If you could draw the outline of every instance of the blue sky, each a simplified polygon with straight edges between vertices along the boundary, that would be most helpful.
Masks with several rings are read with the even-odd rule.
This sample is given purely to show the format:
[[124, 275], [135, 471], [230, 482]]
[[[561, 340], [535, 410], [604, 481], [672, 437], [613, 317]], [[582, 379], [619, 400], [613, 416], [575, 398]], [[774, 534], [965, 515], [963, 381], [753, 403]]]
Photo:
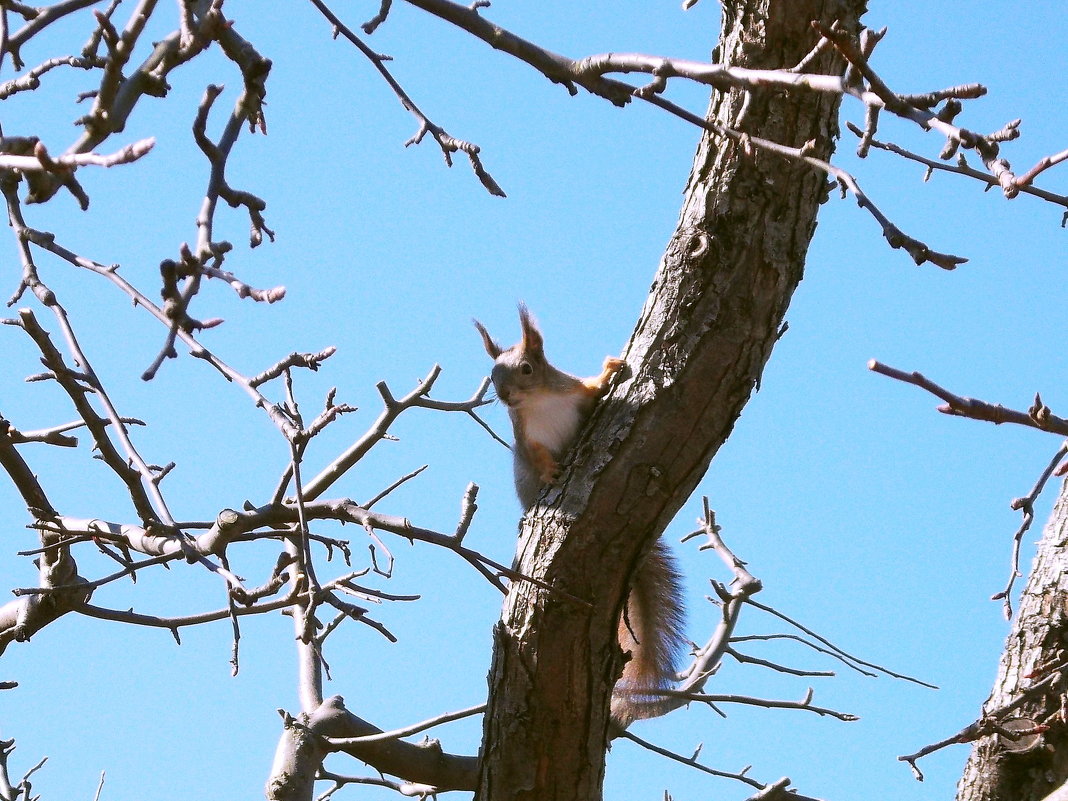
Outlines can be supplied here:
[[[956, 732], [974, 719], [990, 688], [1008, 625], [990, 596], [1004, 585], [1017, 518], [1008, 501], [1028, 491], [1060, 441], [1045, 434], [940, 416], [930, 395], [867, 372], [868, 358], [919, 371], [959, 393], [1026, 409], [1037, 390], [1057, 414], [1068, 408], [1060, 322], [1067, 301], [1060, 211], [1026, 196], [1011, 202], [953, 175], [922, 182], [922, 169], [880, 152], [858, 162], [847, 137], [837, 159], [902, 230], [970, 261], [950, 274], [889, 249], [869, 215], [836, 195], [823, 207], [805, 274], [761, 387], [667, 538], [677, 544], [709, 495], [727, 542], [765, 584], [761, 598], [856, 655], [937, 684], [938, 692], [883, 677], [790, 678], [727, 662], [709, 691], [799, 699], [811, 682], [817, 703], [861, 715], [849, 724], [800, 712], [728, 707], [726, 720], [698, 707], [633, 728], [636, 734], [686, 754], [701, 742], [707, 764], [769, 781], [788, 775], [802, 792], [828, 799], [920, 800], [949, 798], [968, 750], [959, 746], [923, 760], [923, 785], [895, 758]], [[225, 5], [238, 30], [272, 60], [265, 136], [242, 134], [229, 165], [230, 184], [263, 196], [278, 242], [249, 251], [244, 213], [221, 209], [216, 232], [236, 244], [225, 265], [251, 285], [288, 287], [283, 304], [252, 305], [221, 284], [207, 285], [192, 313], [227, 321], [201, 338], [232, 366], [251, 375], [294, 350], [339, 349], [319, 373], [299, 375], [296, 392], [309, 416], [330, 390], [360, 408], [317, 438], [306, 459], [312, 473], [366, 429], [378, 413], [377, 380], [403, 394], [437, 362], [445, 368], [435, 393], [446, 400], [468, 398], [489, 367], [470, 317], [507, 343], [517, 335], [515, 303], [525, 299], [542, 323], [550, 360], [573, 373], [592, 372], [627, 340], [677, 215], [698, 132], [651, 108], [618, 109], [585, 94], [574, 98], [526, 67], [402, 3], [370, 41], [424, 111], [453, 135], [479, 143], [484, 163], [510, 197], [488, 197], [462, 159], [448, 170], [431, 141], [404, 149], [416, 125], [357, 51], [338, 39], [311, 5], [231, 3]], [[0, 695], [0, 736], [16, 738], [15, 772], [49, 756], [33, 785], [46, 798], [90, 798], [105, 769], [104, 800], [258, 797], [279, 735], [277, 709], [297, 706], [291, 621], [274, 615], [243, 622], [241, 673], [231, 679], [229, 624], [185, 630], [180, 648], [167, 633], [68, 616], [3, 656], [0, 677], [21, 685]], [[243, 394], [185, 352], [148, 385], [138, 378], [162, 344], [164, 331], [103, 281], [42, 257], [42, 277], [65, 303], [89, 355], [122, 412], [152, 422], [135, 437], [147, 460], [179, 465], [163, 484], [177, 518], [212, 519], [220, 508], [267, 501], [288, 458], [285, 442]], [[1064, 8], [1056, 3], [1003, 4], [872, 3], [866, 24], [890, 29], [873, 63], [892, 88], [909, 93], [980, 81], [991, 93], [969, 104], [960, 123], [987, 132], [1021, 116], [1023, 137], [1005, 150], [1019, 171], [1064, 147]], [[398, 561], [388, 592], [422, 594], [422, 601], [375, 610], [400, 641], [393, 646], [367, 627], [351, 626], [330, 640], [331, 693], [342, 694], [353, 711], [387, 730], [482, 701], [500, 595], [454, 557], [386, 538]], [[209, 128], [217, 134], [241, 86], [235, 70], [214, 53], [174, 73], [167, 100], [144, 99], [115, 145], [155, 135], [156, 149], [137, 165], [79, 172], [93, 205], [83, 214], [69, 197], [26, 209], [27, 221], [155, 294], [159, 262], [192, 240], [208, 170], [188, 131], [206, 83], [227, 84]], [[505, 563], [511, 558], [518, 507], [511, 493], [510, 455], [467, 418], [416, 411], [334, 489], [360, 501], [424, 462], [431, 467], [381, 506], [427, 527], [452, 531], [467, 482], [482, 487], [469, 543]], [[484, 13], [519, 34], [574, 58], [613, 49], [707, 60], [718, 29], [718, 4], [705, 0], [686, 13], [674, 2], [603, 4], [501, 2]], [[84, 443], [77, 451], [21, 448], [57, 505], [69, 515], [134, 521], [128, 498]], [[619, 741], [609, 755], [605, 798], [745, 798], [748, 789], [663, 762]], [[25, 430], [74, 417], [55, 387], [21, 380], [40, 369], [31, 342], [15, 328], [2, 327], [0, 413]], [[94, 603], [165, 615], [218, 608], [224, 599], [216, 579], [184, 566], [98, 591]], [[74, 94], [91, 87], [85, 74], [56, 71], [37, 96], [17, 96], [2, 108], [5, 135], [37, 133], [56, 154], [76, 138]], [[706, 639], [718, 614], [705, 600], [709, 578], [726, 579], [718, 561], [676, 544], [687, 578], [691, 638]], [[14, 553], [36, 543], [12, 487], [0, 481], [7, 536], [2, 575], [11, 587], [35, 584], [34, 566]], [[89, 21], [82, 15], [24, 56], [28, 64], [81, 47]], [[942, 148], [938, 138], [884, 117], [881, 135], [930, 155]], [[749, 653], [813, 669], [839, 668], [802, 648], [749, 645]], [[236, 569], [256, 584], [276, 555], [263, 546], [231, 552]], [[471, 720], [437, 732], [449, 751], [473, 753], [480, 727]], [[10, 236], [2, 249], [7, 298], [18, 281], [17, 254]], [[670, 96], [700, 113], [708, 100], [701, 88], [678, 86]], [[744, 615], [740, 634], [783, 632], [773, 618]], [[85, 550], [77, 556], [85, 576], [112, 569]], [[355, 27], [378, 5], [337, 9]], [[358, 564], [367, 543], [351, 528], [323, 532], [352, 538]], [[1064, 167], [1042, 178], [1051, 191], [1067, 192]], [[496, 405], [484, 417], [504, 434], [507, 415]], [[331, 760], [338, 773], [367, 773], [356, 762]], [[862, 122], [863, 108], [846, 101], [843, 119]]]

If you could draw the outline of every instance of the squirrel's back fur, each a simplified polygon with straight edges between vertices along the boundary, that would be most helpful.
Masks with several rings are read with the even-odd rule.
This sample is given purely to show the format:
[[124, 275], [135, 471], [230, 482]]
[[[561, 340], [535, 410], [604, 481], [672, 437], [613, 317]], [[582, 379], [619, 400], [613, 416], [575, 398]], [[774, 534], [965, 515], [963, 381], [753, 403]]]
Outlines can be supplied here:
[[[555, 481], [559, 463], [567, 454], [596, 401], [607, 392], [611, 377], [624, 366], [621, 360], [607, 357], [601, 375], [583, 380], [552, 367], [544, 357], [542, 336], [524, 305], [519, 306], [523, 340], [508, 349], [502, 349], [479, 322], [474, 322], [494, 363], [492, 378], [499, 399], [507, 405], [515, 436], [513, 455], [516, 492], [524, 510], [531, 508], [546, 485]], [[684, 642], [681, 578], [668, 547], [659, 539], [634, 572], [631, 588], [618, 627], [619, 646], [629, 656], [612, 696], [612, 718], [625, 727], [631, 720], [659, 715], [661, 706], [655, 690], [665, 688], [675, 681], [677, 660]]]

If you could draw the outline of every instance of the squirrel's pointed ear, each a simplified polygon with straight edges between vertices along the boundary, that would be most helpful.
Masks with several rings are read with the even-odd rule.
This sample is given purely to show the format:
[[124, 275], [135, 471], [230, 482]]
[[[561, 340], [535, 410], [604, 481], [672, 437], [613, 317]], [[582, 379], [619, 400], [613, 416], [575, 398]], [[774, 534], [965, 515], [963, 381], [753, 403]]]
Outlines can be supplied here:
[[486, 329], [477, 319], [473, 319], [472, 321], [479, 332], [482, 338], [486, 350], [490, 357], [495, 360], [499, 356], [502, 351], [500, 347], [492, 338]]
[[525, 304], [521, 302], [519, 305], [519, 313], [522, 331], [522, 348], [524, 352], [529, 353], [542, 351], [543, 347], [543, 338], [529, 310]]

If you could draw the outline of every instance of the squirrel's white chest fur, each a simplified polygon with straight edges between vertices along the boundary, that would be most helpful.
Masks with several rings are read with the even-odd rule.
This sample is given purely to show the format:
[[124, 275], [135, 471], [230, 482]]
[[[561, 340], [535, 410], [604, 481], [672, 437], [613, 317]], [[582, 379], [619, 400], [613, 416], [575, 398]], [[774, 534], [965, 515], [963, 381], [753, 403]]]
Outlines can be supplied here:
[[573, 395], [550, 393], [540, 393], [523, 397], [513, 411], [522, 422], [523, 435], [528, 443], [538, 443], [558, 457], [569, 448], [582, 422], [582, 415]]

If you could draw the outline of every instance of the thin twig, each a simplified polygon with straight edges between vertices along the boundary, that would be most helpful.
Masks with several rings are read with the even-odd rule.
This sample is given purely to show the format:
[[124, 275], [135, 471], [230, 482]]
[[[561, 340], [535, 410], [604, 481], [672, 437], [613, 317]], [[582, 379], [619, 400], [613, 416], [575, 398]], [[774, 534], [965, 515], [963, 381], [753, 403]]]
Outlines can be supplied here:
[[420, 467], [404, 475], [397, 479], [378, 493], [366, 503], [362, 504], [363, 508], [370, 509], [378, 502], [387, 496], [403, 484], [419, 475], [430, 466], [425, 464]]
[[963, 417], [1000, 424], [1011, 423], [1030, 427], [1068, 437], [1068, 419], [1053, 415], [1036, 395], [1036, 403], [1026, 412], [1009, 409], [1003, 406], [957, 395], [945, 389], [918, 372], [908, 372], [887, 366], [873, 359], [868, 362], [868, 368], [872, 371], [921, 388], [945, 401], [944, 405], [937, 407], [937, 411], [947, 415]]
[[972, 742], [995, 731], [1002, 720], [1030, 698], [1049, 689], [1062, 678], [1062, 669], [1048, 675], [1041, 681], [1024, 690], [1010, 702], [992, 711], [983, 713], [982, 717], [967, 726], [957, 733], [940, 741], [924, 747], [912, 754], [899, 756], [898, 760], [908, 763], [916, 779], [923, 782], [923, 775], [916, 763], [921, 758], [950, 745]]
[[1012, 604], [1011, 593], [1016, 579], [1022, 576], [1019, 565], [1022, 537], [1030, 528], [1034, 520], [1034, 504], [1044, 488], [1049, 478], [1053, 475], [1068, 453], [1068, 442], [1064, 442], [1059, 448], [1044, 470], [1028, 495], [1014, 499], [1010, 505], [1012, 509], [1022, 511], [1023, 519], [1013, 538], [1010, 574], [1008, 582], [1003, 590], [992, 596], [991, 600], [1003, 600], [1003, 611], [1007, 620], [1012, 618]]
[[443, 714], [403, 728], [383, 732], [375, 734], [349, 738], [326, 738], [330, 744], [339, 748], [373, 742], [396, 739], [409, 736], [449, 722], [484, 713], [487, 705], [483, 703], [478, 705], [454, 712]]
[[309, 0], [333, 26], [335, 35], [339, 33], [351, 42], [372, 64], [399, 99], [403, 107], [415, 116], [420, 128], [404, 145], [419, 144], [428, 132], [437, 143], [443, 154], [447, 166], [452, 166], [452, 153], [461, 152], [467, 155], [476, 176], [491, 195], [505, 197], [505, 192], [482, 165], [479, 147], [472, 143], [452, 137], [441, 127], [432, 122], [418, 107], [385, 65], [386, 58], [369, 47], [350, 29], [344, 24], [322, 0]]
[[836, 653], [849, 660], [894, 678], [900, 679], [932, 689], [938, 689], [937, 686], [922, 680], [909, 676], [861, 659], [846, 652], [802, 624], [779, 611], [750, 598], [746, 602], [788, 623], [831, 649]]
[[759, 791], [747, 801], [764, 798], [769, 800], [773, 797], [771, 793], [776, 793], [775, 798], [788, 799], [792, 801], [821, 801], [815, 798], [791, 791], [785, 790], [791, 783], [787, 777], [770, 784], [763, 784], [748, 776], [749, 766], [735, 773], [718, 770], [707, 766], [697, 761], [697, 756], [701, 751], [700, 745], [693, 756], [687, 757], [654, 744], [626, 730], [621, 736], [654, 753], [712, 776], [734, 780], [748, 785]]

